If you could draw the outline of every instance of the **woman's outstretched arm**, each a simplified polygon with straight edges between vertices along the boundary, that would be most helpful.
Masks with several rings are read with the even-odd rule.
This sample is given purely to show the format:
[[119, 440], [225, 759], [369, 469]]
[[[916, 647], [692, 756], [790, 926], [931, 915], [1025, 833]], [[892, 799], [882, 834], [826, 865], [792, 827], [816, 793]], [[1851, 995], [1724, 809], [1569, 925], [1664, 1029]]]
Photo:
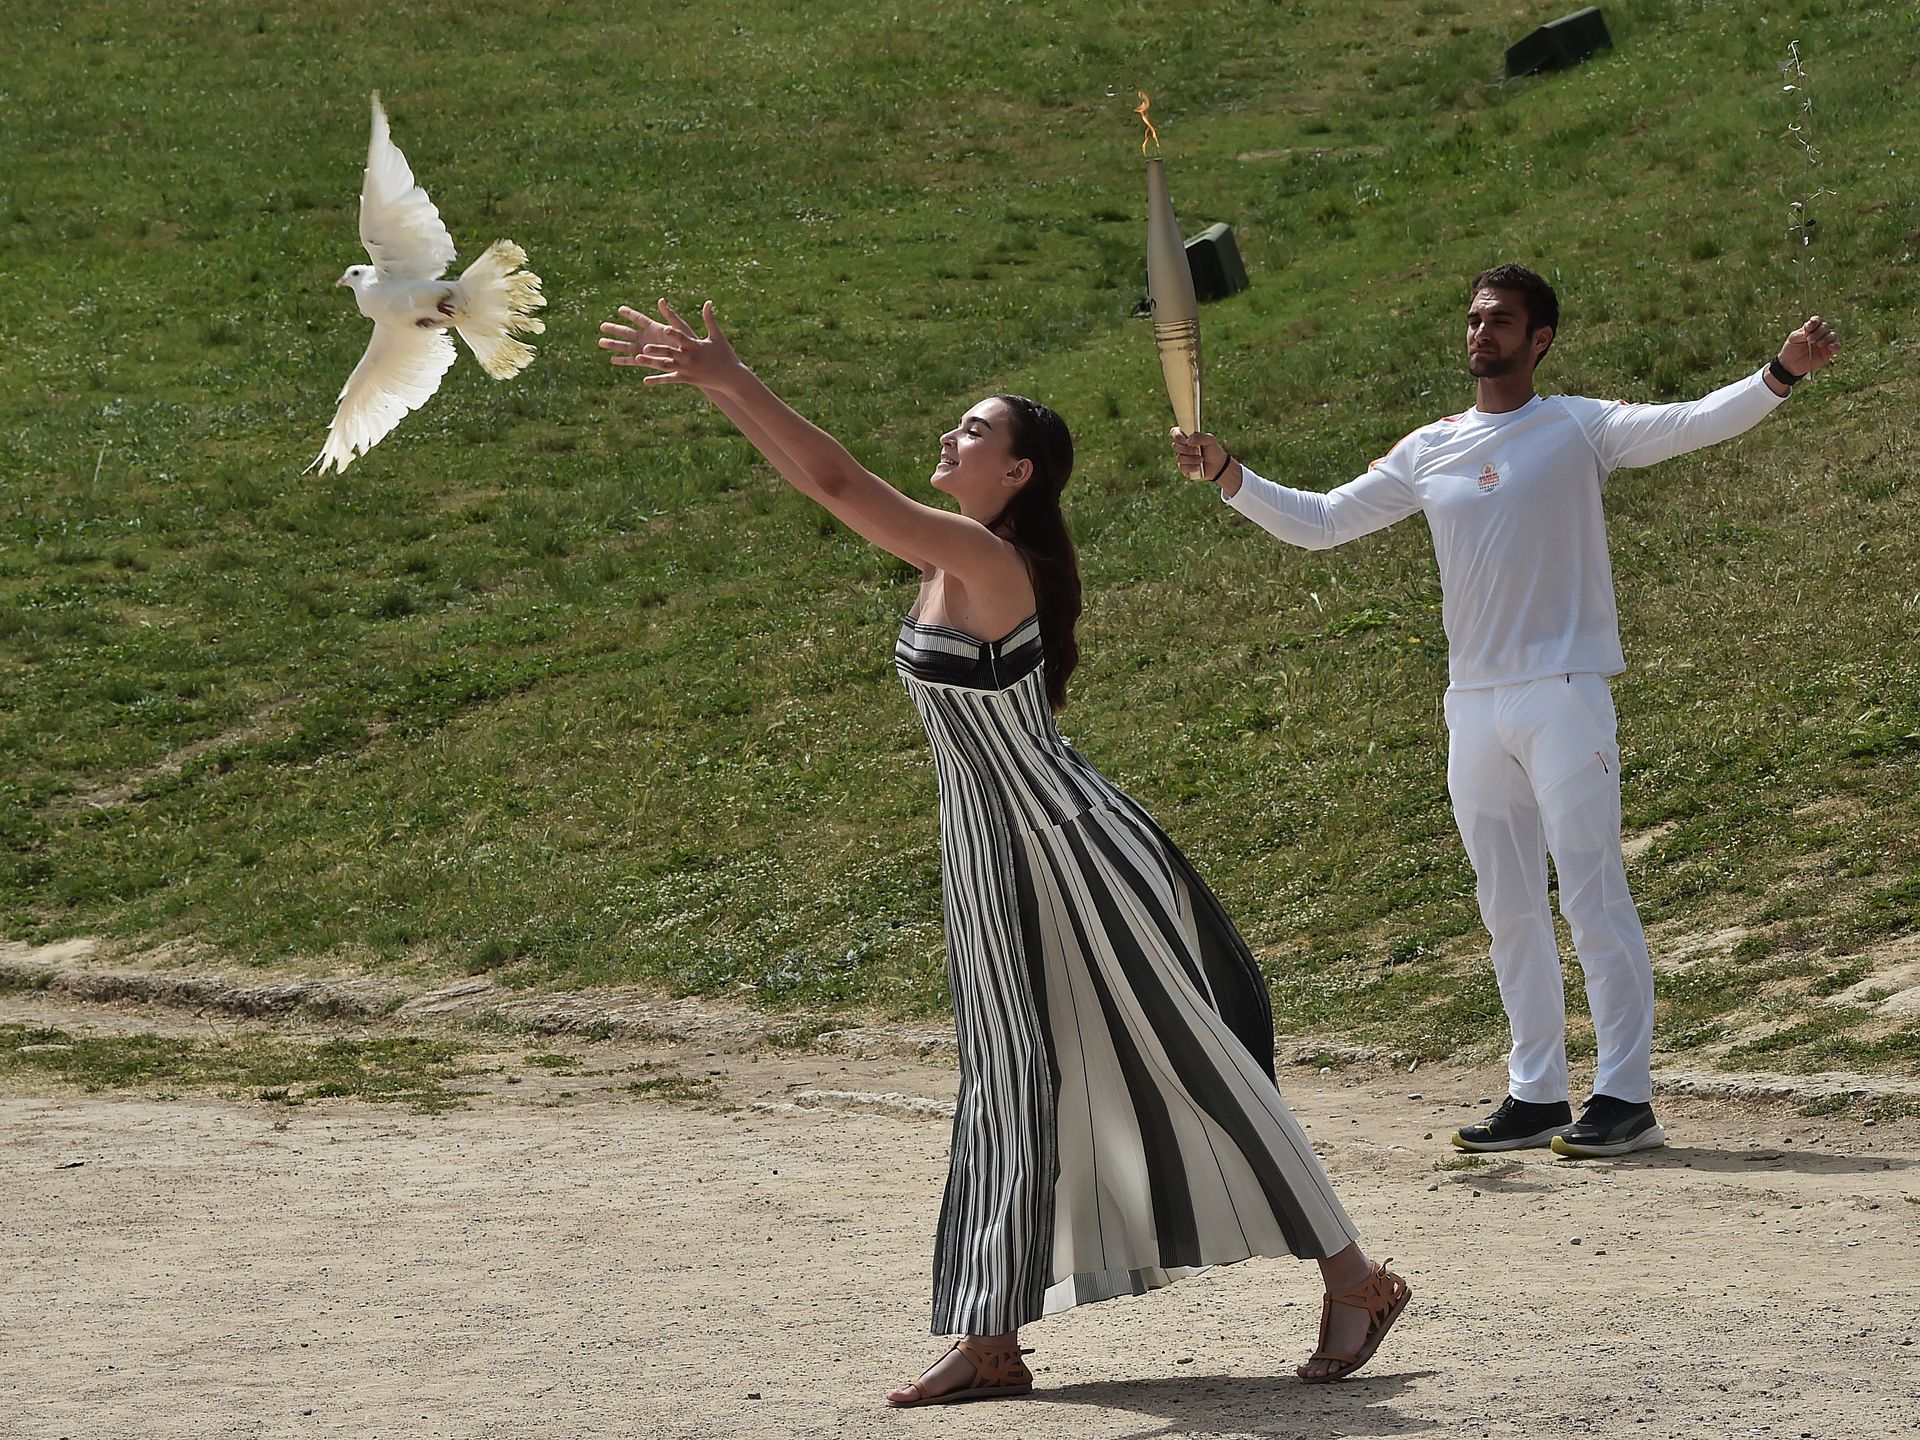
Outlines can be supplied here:
[[663, 325], [625, 306], [620, 310], [628, 325], [603, 324], [601, 346], [611, 351], [614, 366], [650, 368], [647, 383], [693, 384], [732, 421], [788, 481], [865, 538], [914, 565], [952, 571], [963, 583], [979, 584], [1024, 578], [1024, 565], [1014, 547], [969, 517], [915, 502], [858, 463], [839, 442], [787, 405], [739, 359], [715, 318], [710, 302], [702, 311], [708, 335], [699, 335], [663, 301]]
[[[737, 401], [725, 393], [704, 392], [708, 400], [728, 418], [790, 484], [814, 500], [823, 502], [824, 498], [802, 470]], [[672, 334], [669, 327], [633, 308], [622, 305], [617, 311], [626, 323], [606, 322], [601, 325], [602, 338], [598, 345], [611, 352], [609, 361], [616, 366], [629, 366], [639, 363], [634, 357], [647, 345], [660, 343]]]

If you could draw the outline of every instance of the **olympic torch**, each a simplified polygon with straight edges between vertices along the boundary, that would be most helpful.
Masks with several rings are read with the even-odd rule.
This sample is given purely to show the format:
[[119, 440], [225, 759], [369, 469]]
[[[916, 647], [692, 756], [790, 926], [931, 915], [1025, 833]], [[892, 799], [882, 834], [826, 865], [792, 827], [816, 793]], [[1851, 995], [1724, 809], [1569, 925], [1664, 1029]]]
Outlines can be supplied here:
[[[1162, 157], [1155, 153], [1146, 159], [1148, 202], [1148, 289], [1154, 335], [1176, 422], [1184, 434], [1192, 435], [1200, 432], [1202, 369], [1197, 302], [1188, 261], [1167, 188]], [[1143, 91], [1137, 111], [1147, 129], [1141, 148], [1145, 156], [1150, 143], [1157, 152], [1160, 142], [1149, 117], [1150, 100]]]

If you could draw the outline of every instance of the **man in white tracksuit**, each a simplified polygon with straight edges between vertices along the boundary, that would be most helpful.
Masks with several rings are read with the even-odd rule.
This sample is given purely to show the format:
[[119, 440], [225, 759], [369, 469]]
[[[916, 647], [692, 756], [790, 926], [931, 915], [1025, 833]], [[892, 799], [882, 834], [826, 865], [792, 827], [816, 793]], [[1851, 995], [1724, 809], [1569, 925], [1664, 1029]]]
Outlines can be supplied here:
[[[1816, 315], [1795, 331], [1764, 368], [1695, 402], [1652, 406], [1534, 393], [1533, 374], [1555, 337], [1558, 302], [1547, 282], [1519, 265], [1502, 265], [1475, 278], [1467, 320], [1467, 367], [1478, 383], [1475, 408], [1415, 430], [1358, 478], [1325, 494], [1291, 489], [1259, 477], [1207, 434], [1173, 437], [1182, 472], [1217, 483], [1226, 502], [1289, 544], [1329, 548], [1424, 511], [1439, 563], [1451, 675], [1444, 706], [1449, 732], [1448, 780], [1512, 1034], [1508, 1097], [1491, 1116], [1454, 1134], [1453, 1144], [1474, 1151], [1546, 1146], [1568, 1155], [1612, 1155], [1657, 1145], [1666, 1138], [1651, 1109], [1652, 967], [1623, 864], [1617, 727], [1607, 678], [1624, 670], [1601, 499], [1612, 470], [1647, 465], [1730, 438], [1755, 425], [1838, 350], [1832, 330]], [[1549, 908], [1547, 861], [1550, 852], [1587, 992], [1599, 1050], [1592, 1095], [1578, 1123], [1572, 1122], [1559, 951]]]

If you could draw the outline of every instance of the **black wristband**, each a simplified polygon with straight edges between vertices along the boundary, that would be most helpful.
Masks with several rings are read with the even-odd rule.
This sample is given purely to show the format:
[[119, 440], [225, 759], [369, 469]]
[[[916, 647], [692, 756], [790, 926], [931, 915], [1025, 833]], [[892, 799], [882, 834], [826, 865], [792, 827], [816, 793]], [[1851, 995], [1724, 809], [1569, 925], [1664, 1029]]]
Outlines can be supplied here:
[[1788, 370], [1776, 355], [1768, 360], [1766, 368], [1768, 373], [1790, 390], [1806, 377]]
[[1224, 458], [1222, 464], [1210, 480], [1210, 484], [1217, 484], [1227, 468], [1233, 463], [1233, 458], [1230, 453], [1223, 451]]

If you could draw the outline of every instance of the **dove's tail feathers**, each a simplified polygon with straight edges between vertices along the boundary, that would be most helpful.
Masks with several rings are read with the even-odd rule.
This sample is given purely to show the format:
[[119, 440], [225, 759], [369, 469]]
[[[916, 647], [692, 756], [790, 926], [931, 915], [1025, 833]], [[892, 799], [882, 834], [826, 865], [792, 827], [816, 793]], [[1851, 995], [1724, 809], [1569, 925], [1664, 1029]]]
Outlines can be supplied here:
[[497, 241], [464, 271], [460, 280], [462, 294], [455, 326], [488, 374], [498, 380], [513, 377], [533, 361], [534, 347], [517, 338], [516, 334], [539, 334], [546, 328], [534, 312], [545, 306], [540, 277], [523, 268], [527, 255], [519, 245], [504, 239]]

